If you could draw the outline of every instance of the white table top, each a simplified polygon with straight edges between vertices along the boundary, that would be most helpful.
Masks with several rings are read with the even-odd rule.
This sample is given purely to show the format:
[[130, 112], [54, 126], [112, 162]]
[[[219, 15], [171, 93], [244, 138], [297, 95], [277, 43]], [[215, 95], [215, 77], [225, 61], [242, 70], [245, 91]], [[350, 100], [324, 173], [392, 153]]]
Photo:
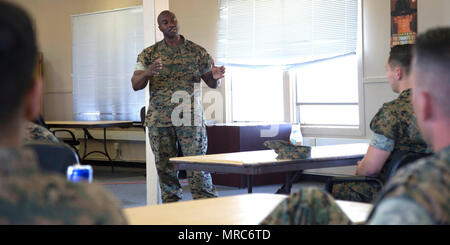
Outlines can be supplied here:
[[[181, 162], [186, 163], [194, 163], [223, 164], [240, 166], [247, 165], [254, 165], [263, 163], [282, 162], [286, 162], [291, 160], [276, 160], [277, 155], [274, 150], [260, 150], [258, 151], [254, 151], [230, 153], [218, 154], [204, 155], [181, 157], [170, 158], [170, 161], [177, 163]], [[359, 143], [357, 144], [349, 144], [335, 145], [312, 147], [310, 160], [318, 159], [323, 160], [344, 158], [354, 156], [362, 156], [366, 154], [369, 145], [365, 143]]]
[[[126, 216], [130, 225], [257, 225], [283, 200], [287, 197], [286, 195], [270, 194], [245, 194], [240, 195], [181, 202], [130, 208], [124, 210]], [[370, 204], [344, 201], [337, 201], [337, 203], [354, 223], [360, 223], [365, 221], [372, 207]]]
[[50, 127], [73, 127], [77, 128], [92, 127], [113, 127], [128, 126], [132, 126], [133, 122], [134, 121], [46, 121], [45, 123]]
[[257, 224], [263, 220], [286, 196], [273, 194], [253, 194], [251, 195], [240, 195], [205, 199], [172, 203], [166, 204], [129, 208], [124, 210], [126, 216], [130, 224], [135, 225], [252, 225]]

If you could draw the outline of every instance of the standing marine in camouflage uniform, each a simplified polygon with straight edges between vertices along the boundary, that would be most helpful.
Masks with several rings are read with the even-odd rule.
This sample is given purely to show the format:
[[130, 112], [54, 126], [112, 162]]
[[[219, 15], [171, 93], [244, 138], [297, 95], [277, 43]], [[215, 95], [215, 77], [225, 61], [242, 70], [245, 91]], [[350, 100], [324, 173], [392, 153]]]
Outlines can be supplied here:
[[[436, 153], [432, 156], [421, 159], [399, 170], [393, 178], [389, 180], [385, 188], [374, 203], [374, 207], [369, 216], [367, 224], [383, 225], [390, 224], [398, 225], [403, 224], [409, 225], [418, 224], [450, 225], [450, 95], [450, 69], [450, 28], [437, 28], [420, 35], [417, 40], [412, 68], [411, 78], [414, 90], [413, 97], [413, 105], [419, 127], [424, 138], [433, 148]], [[283, 224], [287, 225], [302, 224], [351, 224], [350, 220], [336, 204], [329, 194], [318, 188], [306, 188], [288, 197], [281, 203], [263, 220], [260, 224]]]
[[26, 133], [25, 138], [25, 143], [36, 141], [40, 142], [55, 143], [59, 143], [59, 141], [57, 137], [47, 129], [39, 125], [32, 122], [28, 122], [27, 125]]
[[[169, 161], [169, 158], [179, 156], [202, 155], [206, 154], [207, 144], [206, 128], [204, 124], [201, 94], [201, 79], [203, 79], [210, 88], [217, 88], [220, 84], [220, 78], [224, 77], [225, 67], [215, 67], [212, 59], [205, 49], [178, 34], [179, 26], [175, 15], [169, 11], [163, 11], [158, 17], [159, 28], [165, 36], [163, 40], [143, 50], [138, 56], [136, 70], [132, 78], [133, 90], [144, 89], [149, 83], [150, 99], [149, 106], [144, 125], [149, 128], [149, 137], [155, 158], [163, 202], [176, 202], [182, 198], [182, 189], [178, 179], [177, 172]], [[187, 171], [187, 175], [194, 199], [218, 196], [210, 174], [203, 171]]]
[[2, 39], [0, 43], [0, 201], [0, 224], [127, 224], [126, 220], [117, 202], [111, 194], [101, 187], [95, 184], [69, 183], [64, 176], [57, 174], [44, 174], [39, 171], [35, 155], [32, 150], [23, 148], [27, 122], [35, 119], [39, 113], [39, 105], [42, 89], [42, 81], [33, 73], [36, 66], [37, 49], [35, 33], [30, 19], [26, 12], [11, 3], [0, 1], [0, 31]]
[[[430, 153], [431, 151], [421, 136], [417, 125], [412, 106], [411, 99], [411, 84], [408, 80], [413, 45], [402, 45], [393, 47], [386, 65], [387, 77], [394, 92], [400, 92], [398, 98], [390, 102], [384, 104], [373, 118], [370, 124], [370, 128], [373, 133], [368, 152], [363, 160], [358, 165], [356, 174], [366, 176], [376, 176], [382, 178], [387, 168], [389, 162], [394, 153], [401, 152]], [[365, 202], [370, 202], [374, 200], [381, 187], [378, 183], [372, 182], [346, 182], [333, 185], [332, 192], [333, 197], [340, 200], [347, 200]]]

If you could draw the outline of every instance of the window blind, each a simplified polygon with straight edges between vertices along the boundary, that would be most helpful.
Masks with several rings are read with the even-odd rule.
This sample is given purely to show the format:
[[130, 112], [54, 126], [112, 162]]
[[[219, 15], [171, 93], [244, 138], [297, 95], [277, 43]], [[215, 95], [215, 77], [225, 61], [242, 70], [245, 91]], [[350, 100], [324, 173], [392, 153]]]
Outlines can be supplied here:
[[357, 42], [357, 17], [358, 0], [219, 0], [219, 6], [218, 59], [219, 64], [231, 66], [282, 66], [293, 65], [355, 53]]
[[144, 49], [144, 41], [143, 10], [141, 6], [117, 10], [72, 16], [73, 92], [74, 100], [74, 120], [123, 120], [140, 121], [140, 108], [145, 105], [145, 90], [136, 92], [132, 89], [131, 78], [135, 68], [137, 55]]

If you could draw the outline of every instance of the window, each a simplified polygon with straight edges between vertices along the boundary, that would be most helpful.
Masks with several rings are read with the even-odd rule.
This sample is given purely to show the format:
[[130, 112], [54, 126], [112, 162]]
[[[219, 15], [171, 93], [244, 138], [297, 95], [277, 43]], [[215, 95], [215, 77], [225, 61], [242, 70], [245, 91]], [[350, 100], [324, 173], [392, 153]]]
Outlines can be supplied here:
[[[231, 84], [230, 94], [232, 121], [288, 121], [301, 123], [303, 127], [314, 127], [319, 128], [342, 127], [360, 128], [359, 69], [358, 35], [359, 0], [341, 0], [337, 1], [323, 0], [219, 0], [218, 64], [227, 65], [227, 82]], [[288, 81], [292, 81], [286, 90]], [[264, 115], [259, 115], [261, 111]]]
[[74, 103], [74, 120], [123, 120], [140, 121], [140, 108], [145, 105], [145, 90], [134, 92], [131, 85], [131, 78], [135, 68], [137, 55], [144, 49], [144, 39], [143, 12], [142, 7], [129, 8], [110, 11], [72, 16], [73, 89]]
[[282, 70], [277, 69], [262, 69], [240, 68], [227, 69], [227, 73], [231, 74], [232, 88], [231, 87], [232, 95], [232, 115], [233, 121], [246, 122], [252, 122], [256, 121], [267, 122], [280, 122], [284, 121], [283, 100], [283, 87], [279, 86], [283, 76]]
[[346, 56], [323, 61], [315, 62], [311, 64], [307, 64], [292, 70], [296, 79], [296, 102], [297, 122], [299, 122], [304, 126], [359, 126], [358, 88], [357, 59], [356, 54], [346, 55]]

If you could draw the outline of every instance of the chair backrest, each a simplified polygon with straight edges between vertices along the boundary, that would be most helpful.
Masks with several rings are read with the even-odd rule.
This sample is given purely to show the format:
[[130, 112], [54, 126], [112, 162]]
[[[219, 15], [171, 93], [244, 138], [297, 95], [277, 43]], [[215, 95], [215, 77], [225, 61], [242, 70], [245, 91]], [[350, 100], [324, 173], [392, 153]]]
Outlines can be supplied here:
[[37, 156], [41, 170], [45, 172], [55, 172], [66, 175], [67, 167], [76, 163], [80, 163], [78, 155], [73, 148], [68, 145], [64, 143], [57, 144], [30, 142], [24, 146], [34, 150]]
[[140, 115], [141, 123], [143, 124], [145, 120], [146, 111], [145, 110], [145, 106], [143, 106], [140, 111]]
[[390, 160], [386, 165], [384, 170], [380, 176], [379, 176], [381, 180], [385, 183], [391, 178], [392, 178], [399, 169], [406, 166], [407, 165], [414, 162], [419, 159], [425, 157], [432, 155], [431, 153], [423, 153], [411, 152], [399, 151], [401, 152], [394, 153]]
[[48, 125], [46, 124], [44, 119], [43, 118], [41, 114], [40, 114], [38, 118], [34, 121], [33, 121], [34, 123], [39, 125], [47, 129], [49, 129]]

